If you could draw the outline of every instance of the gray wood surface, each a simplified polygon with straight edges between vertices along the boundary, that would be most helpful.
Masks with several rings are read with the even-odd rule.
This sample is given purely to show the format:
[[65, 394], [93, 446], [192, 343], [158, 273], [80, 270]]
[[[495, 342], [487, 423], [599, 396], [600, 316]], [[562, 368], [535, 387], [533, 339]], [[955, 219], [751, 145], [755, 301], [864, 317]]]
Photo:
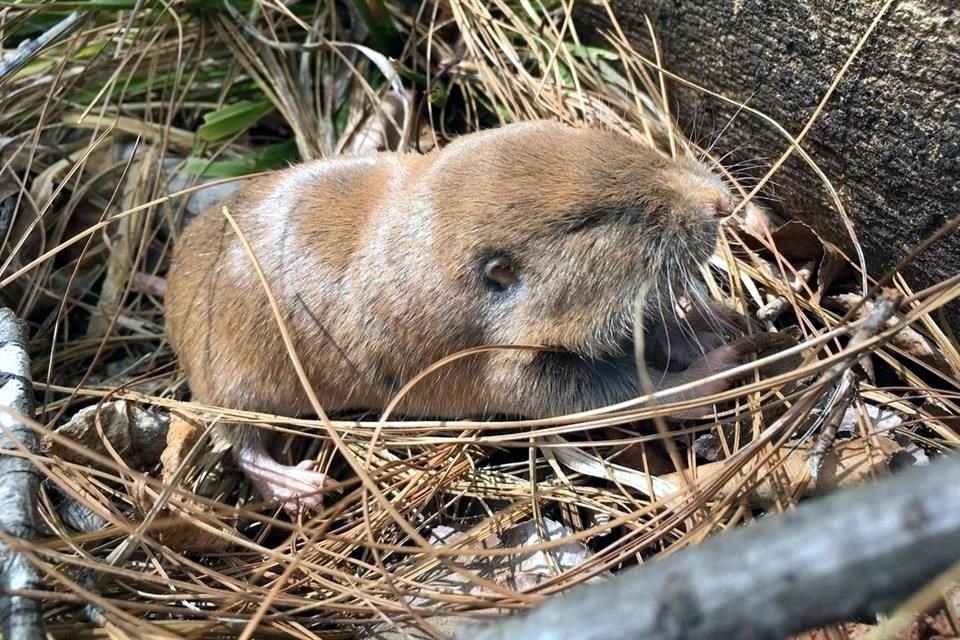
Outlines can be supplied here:
[[[39, 439], [34, 431], [4, 410], [0, 415], [0, 423], [4, 427], [0, 432], [0, 530], [6, 536], [28, 541], [42, 533], [36, 508], [40, 481], [39, 474], [31, 462], [20, 455], [7, 455], [5, 451], [18, 451], [22, 448], [33, 453], [39, 453]], [[22, 554], [15, 552], [0, 540], [0, 635], [6, 640], [38, 640], [44, 637], [41, 602], [12, 593], [21, 590], [43, 590], [43, 584], [37, 571]], [[1, 308], [0, 313], [0, 406], [22, 416], [33, 416], [34, 399], [24, 325], [9, 308]]]
[[603, 583], [583, 586], [551, 599], [538, 609], [479, 629], [471, 625], [460, 629], [459, 640], [616, 640], [779, 639], [814, 627], [889, 610], [960, 559], [960, 458], [951, 458], [871, 484], [806, 503], [786, 514], [774, 515], [646, 565], [632, 568]]

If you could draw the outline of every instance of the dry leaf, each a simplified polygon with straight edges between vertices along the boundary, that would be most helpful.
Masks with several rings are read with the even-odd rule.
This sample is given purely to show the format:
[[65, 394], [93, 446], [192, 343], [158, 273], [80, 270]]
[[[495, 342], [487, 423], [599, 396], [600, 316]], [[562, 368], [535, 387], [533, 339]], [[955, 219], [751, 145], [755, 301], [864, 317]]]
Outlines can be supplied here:
[[[903, 424], [904, 418], [895, 411], [872, 404], [864, 403], [863, 406], [866, 411], [873, 432], [887, 434]], [[854, 407], [848, 407], [843, 416], [837, 429], [838, 433], [858, 434], [860, 430], [858, 419], [858, 409]]]
[[[574, 541], [547, 550], [504, 556], [481, 557], [465, 556], [453, 560], [479, 576], [512, 590], [529, 589], [564, 571], [574, 568], [591, 557], [594, 553], [582, 543]], [[559, 523], [548, 518], [542, 518], [543, 531], [532, 520], [521, 523], [505, 531], [500, 537], [490, 536], [481, 545], [486, 548], [520, 548], [570, 536], [572, 532]], [[458, 595], [484, 591], [483, 587], [477, 586], [460, 574], [442, 572], [435, 577], [423, 581], [432, 590]], [[361, 636], [367, 640], [396, 640], [427, 637], [410, 625], [392, 624], [377, 626]], [[458, 627], [468, 622], [465, 618], [442, 615], [428, 618], [429, 623], [442, 632], [450, 634]], [[435, 545], [453, 543], [464, 534], [448, 526], [438, 526], [431, 531], [429, 539]], [[437, 608], [437, 600], [427, 597], [406, 597], [408, 603], [413, 606]], [[602, 576], [586, 582], [602, 580]]]
[[[198, 511], [209, 511], [209, 507], [196, 503], [190, 504], [180, 496], [172, 494], [159, 517], [164, 523], [162, 527], [153, 529], [162, 543], [176, 551], [191, 553], [217, 552], [225, 550], [230, 544], [229, 539], [197, 526], [196, 515]], [[161, 456], [162, 467], [161, 480], [166, 484], [176, 482], [179, 474], [181, 488], [187, 488], [185, 481], [185, 474], [180, 473], [181, 468], [187, 461], [187, 457], [203, 433], [203, 429], [199, 425], [176, 414], [171, 414], [170, 424], [166, 439], [166, 447]], [[141, 491], [139, 495], [141, 514], [147, 513], [157, 496], [152, 492]]]
[[170, 422], [166, 437], [166, 446], [160, 458], [162, 465], [161, 480], [166, 483], [173, 481], [178, 470], [185, 460], [187, 455], [203, 433], [203, 429], [197, 424], [184, 418], [174, 412], [170, 418]]
[[[849, 441], [839, 445], [825, 455], [816, 484], [811, 477], [808, 455], [814, 444], [807, 442], [793, 447], [788, 443], [782, 449], [788, 455], [773, 477], [767, 476], [745, 496], [750, 504], [763, 508], [771, 507], [778, 498], [787, 495], [805, 496], [828, 492], [838, 488], [856, 485], [875, 476], [888, 474], [891, 457], [903, 449], [894, 440], [883, 437]], [[726, 461], [702, 465], [685, 472], [698, 480], [700, 486], [712, 476], [725, 470]], [[732, 491], [736, 491], [742, 482], [741, 477], [735, 477], [710, 497], [720, 498]], [[683, 479], [679, 473], [672, 473], [660, 477], [665, 481], [682, 486]]]
[[[809, 225], [795, 221], [790, 221], [769, 233], [774, 245], [781, 255], [790, 260], [813, 260], [821, 258], [824, 253], [826, 244]], [[766, 247], [757, 240], [751, 240], [751, 236], [744, 237], [746, 243], [754, 249], [761, 250]]]
[[[112, 317], [119, 312], [128, 282], [138, 267], [136, 261], [149, 210], [141, 210], [131, 215], [124, 216], [107, 230], [111, 238], [107, 244], [109, 251], [105, 277], [101, 285], [97, 309], [90, 319], [87, 329], [87, 337], [96, 338], [106, 335]], [[150, 190], [157, 163], [156, 147], [150, 146], [145, 152], [132, 162], [127, 172], [123, 190], [122, 205], [124, 210], [133, 209], [139, 202], [149, 201]]]
[[[853, 274], [848, 261], [836, 246], [820, 237], [812, 227], [797, 221], [790, 221], [772, 230], [759, 216], [752, 216], [750, 225], [746, 221], [741, 221], [740, 226], [746, 233], [744, 237], [745, 244], [762, 255], [769, 253], [766, 248], [766, 239], [768, 233], [778, 254], [792, 263], [798, 263], [810, 268], [815, 264], [817, 278], [815, 288], [811, 282], [814, 298], [818, 300], [830, 286], [849, 277]], [[809, 274], [802, 274], [809, 280]]]
[[834, 246], [829, 244], [825, 246], [825, 253], [820, 262], [817, 274], [817, 288], [814, 302], [819, 303], [820, 299], [831, 286], [836, 282], [850, 279], [853, 275], [853, 271], [848, 260], [839, 253]]
[[[185, 213], [182, 225], [206, 209], [217, 204], [230, 194], [240, 189], [249, 180], [241, 178], [206, 186], [191, 192], [182, 197], [186, 198]], [[173, 170], [183, 162], [175, 157], [168, 156], [164, 163], [164, 171], [171, 172], [166, 183], [166, 193], [176, 193], [192, 186], [214, 182], [216, 178], [198, 177], [182, 172]], [[180, 206], [180, 199], [173, 203], [166, 203], [158, 207], [158, 212], [164, 211], [168, 212]]]
[[560, 446], [540, 449], [546, 459], [556, 461], [572, 471], [592, 477], [608, 480], [630, 487], [644, 495], [650, 495], [651, 491], [658, 497], [674, 493], [680, 485], [675, 480], [668, 480], [663, 476], [656, 476], [646, 473], [639, 468], [631, 468], [617, 462], [606, 461], [588, 451], [589, 445], [582, 447], [569, 446], [570, 442], [559, 436], [545, 436], [543, 441]]
[[370, 115], [354, 133], [345, 150], [345, 154], [363, 154], [399, 150], [407, 142], [404, 138], [405, 131], [411, 130], [408, 122], [411, 117], [413, 94], [408, 89], [400, 93], [391, 89], [381, 100], [378, 111]]
[[[594, 553], [580, 542], [572, 541], [546, 551], [539, 551], [507, 557], [507, 561], [500, 564], [494, 571], [493, 578], [497, 583], [514, 590], [528, 589], [540, 584], [561, 572], [574, 568], [591, 557]], [[521, 548], [570, 536], [573, 532], [567, 529], [560, 523], [544, 517], [542, 533], [534, 521], [525, 522], [510, 529], [501, 536], [503, 546]]]
[[12, 180], [0, 175], [0, 238], [6, 239], [8, 231], [13, 221], [16, 204], [16, 195], [19, 190], [19, 186]]
[[944, 596], [945, 608], [954, 628], [954, 632], [960, 631], [960, 583], [951, 583], [944, 591]]
[[[171, 202], [160, 203], [156, 208], [155, 219], [159, 221], [167, 221], [172, 219], [173, 212], [183, 207], [184, 217], [179, 226], [183, 225], [206, 209], [217, 204], [230, 194], [239, 189], [250, 180], [243, 178], [239, 178], [226, 182], [219, 182], [222, 178], [194, 175], [183, 170], [185, 159], [168, 151], [160, 164], [165, 186], [160, 189], [161, 193], [174, 194], [189, 188], [197, 188]], [[129, 162], [138, 163], [150, 147], [143, 144], [128, 143], [119, 146], [116, 150], [116, 162], [124, 164]], [[156, 170], [156, 162], [151, 170]]]
[[925, 398], [920, 408], [921, 414], [928, 418], [932, 417], [942, 424], [949, 430], [960, 433], [960, 416], [945, 405], [938, 399], [934, 397]]
[[[177, 552], [196, 554], [221, 552], [229, 548], [232, 543], [228, 536], [218, 534], [198, 526], [197, 510], [204, 508], [195, 504], [188, 504], [176, 495], [170, 495], [157, 517], [158, 523], [150, 527], [150, 531], [163, 544]], [[138, 491], [132, 493], [140, 519], [150, 512], [158, 497], [158, 493], [141, 484]]]
[[[55, 430], [58, 434], [69, 438], [97, 453], [108, 455], [111, 447], [129, 467], [140, 470], [148, 469], [158, 462], [165, 446], [169, 420], [168, 415], [149, 410], [123, 400], [116, 400], [81, 409], [66, 423]], [[44, 447], [50, 454], [71, 462], [88, 465], [92, 464], [87, 456], [52, 440], [47, 440]]]

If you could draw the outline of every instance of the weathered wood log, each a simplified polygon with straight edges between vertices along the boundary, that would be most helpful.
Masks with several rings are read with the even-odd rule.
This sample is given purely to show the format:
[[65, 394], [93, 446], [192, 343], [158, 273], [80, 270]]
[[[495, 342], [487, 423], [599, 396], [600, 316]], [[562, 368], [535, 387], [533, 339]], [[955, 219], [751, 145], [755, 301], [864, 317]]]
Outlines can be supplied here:
[[[802, 143], [836, 188], [855, 225], [872, 276], [882, 275], [941, 225], [960, 214], [960, 5], [954, 0], [925, 0], [895, 3], [886, 10]], [[664, 66], [675, 74], [766, 113], [793, 135], [799, 134], [873, 19], [884, 9], [885, 1], [772, 3], [753, 0], [718, 2], [704, 0], [612, 0], [612, 10], [636, 50], [653, 57], [645, 15], [651, 19], [661, 47]], [[708, 142], [733, 119], [714, 148], [718, 155], [734, 150], [725, 163], [773, 161], [789, 146], [784, 137], [756, 116], [737, 112], [737, 107], [672, 81], [668, 90], [682, 128], [701, 142]], [[828, 239], [849, 250], [851, 243], [820, 181], [796, 155], [774, 177], [773, 204], [789, 217], [808, 222]], [[928, 286], [960, 272], [960, 233], [954, 231], [917, 258], [903, 273], [917, 287]], [[607, 23], [604, 11], [593, 6], [584, 12], [587, 22], [602, 28]], [[949, 322], [960, 331], [960, 313], [949, 313]], [[738, 174], [761, 175], [765, 167]]]
[[960, 556], [960, 459], [953, 458], [807, 503], [790, 512], [769, 517], [658, 561], [635, 567], [601, 583], [582, 586], [550, 599], [537, 609], [481, 628], [464, 624], [457, 638], [477, 640], [593, 640], [738, 638], [744, 640], [781, 638], [818, 626], [888, 610], [954, 564]]
[[[27, 540], [41, 535], [41, 524], [37, 511], [40, 476], [31, 461], [21, 455], [7, 455], [6, 451], [19, 453], [23, 449], [35, 454], [39, 454], [39, 439], [36, 433], [13, 415], [33, 416], [34, 399], [26, 341], [26, 329], [10, 308], [0, 308], [0, 404], [6, 411], [0, 413], [0, 490], [0, 531], [11, 537]], [[23, 590], [42, 590], [43, 584], [36, 568], [20, 553], [0, 542], [0, 636], [8, 640], [39, 640], [45, 637], [41, 603], [17, 593]]]

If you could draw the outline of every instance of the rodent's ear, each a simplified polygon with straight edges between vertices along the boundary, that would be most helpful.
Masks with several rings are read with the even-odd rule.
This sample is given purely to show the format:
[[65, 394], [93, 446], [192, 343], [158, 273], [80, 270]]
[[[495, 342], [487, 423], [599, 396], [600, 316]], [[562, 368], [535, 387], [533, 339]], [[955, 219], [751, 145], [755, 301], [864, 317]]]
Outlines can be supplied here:
[[513, 260], [507, 256], [495, 256], [485, 259], [483, 266], [483, 273], [487, 286], [494, 290], [501, 291], [505, 290], [518, 282], [519, 278]]

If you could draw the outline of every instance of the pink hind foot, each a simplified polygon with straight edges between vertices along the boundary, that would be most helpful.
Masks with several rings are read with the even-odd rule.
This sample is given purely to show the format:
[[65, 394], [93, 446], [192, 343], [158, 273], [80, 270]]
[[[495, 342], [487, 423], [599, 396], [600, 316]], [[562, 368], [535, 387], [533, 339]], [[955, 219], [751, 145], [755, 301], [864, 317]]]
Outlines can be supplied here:
[[253, 484], [257, 491], [264, 500], [273, 503], [282, 503], [284, 510], [292, 515], [302, 510], [308, 512], [318, 511], [323, 505], [323, 488], [331, 483], [327, 475], [313, 470], [314, 460], [303, 460], [295, 466], [284, 465], [277, 462], [262, 445], [252, 444], [242, 448], [236, 455], [238, 465]]

